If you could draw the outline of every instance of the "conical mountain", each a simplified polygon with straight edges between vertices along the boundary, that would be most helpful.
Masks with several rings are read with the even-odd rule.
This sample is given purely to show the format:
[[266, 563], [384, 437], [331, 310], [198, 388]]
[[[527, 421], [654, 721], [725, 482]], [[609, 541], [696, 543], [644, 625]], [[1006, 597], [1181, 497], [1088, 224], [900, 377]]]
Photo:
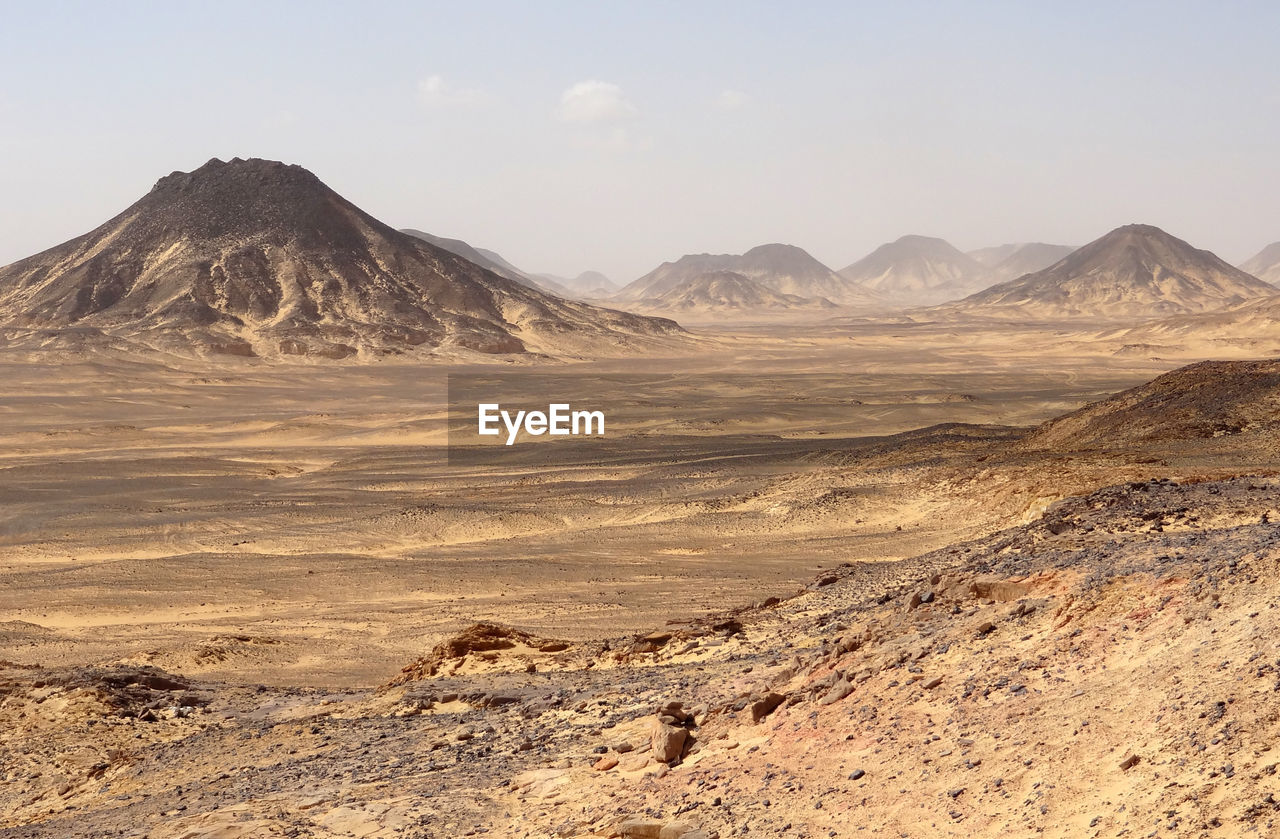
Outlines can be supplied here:
[[1275, 288], [1230, 265], [1208, 251], [1201, 250], [1153, 226], [1136, 224], [1121, 227], [1083, 247], [1046, 269], [988, 288], [948, 307], [981, 314], [1050, 317], [1152, 318], [1178, 314], [1205, 312], [1275, 293]]
[[842, 277], [799, 247], [782, 244], [768, 244], [755, 247], [743, 254], [703, 254], [687, 255], [674, 262], [667, 262], [621, 289], [614, 298], [620, 300], [637, 300], [656, 297], [686, 281], [710, 272], [727, 271], [739, 274], [757, 282], [776, 292], [810, 298], [823, 297], [835, 302], [852, 305], [875, 305], [883, 302], [879, 294]]
[[849, 281], [874, 290], [896, 301], [917, 304], [936, 303], [960, 298], [990, 284], [987, 269], [973, 258], [960, 251], [942, 239], [916, 235], [908, 235], [881, 246], [867, 256], [841, 270], [839, 274]]
[[1252, 258], [1239, 266], [1240, 269], [1271, 284], [1280, 286], [1280, 242], [1276, 242], [1269, 245]]
[[87, 340], [102, 338], [171, 349], [265, 355], [374, 356], [419, 347], [456, 347], [488, 352], [591, 352], [680, 331], [674, 323], [564, 301], [507, 279], [431, 244], [392, 229], [351, 204], [302, 167], [258, 159], [214, 160], [192, 172], [170, 174], [124, 212], [83, 236], [0, 269], [0, 324], [11, 341], [78, 336]]

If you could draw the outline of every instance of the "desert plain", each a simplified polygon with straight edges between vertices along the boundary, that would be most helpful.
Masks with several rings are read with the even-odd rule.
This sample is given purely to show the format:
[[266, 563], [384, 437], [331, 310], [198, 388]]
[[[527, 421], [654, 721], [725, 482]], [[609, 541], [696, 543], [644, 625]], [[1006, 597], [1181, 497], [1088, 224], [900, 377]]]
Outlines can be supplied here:
[[[1026, 427], [1149, 379], [1177, 363], [1092, 351], [1083, 342], [1054, 353], [1061, 333], [916, 328], [862, 323], [799, 339], [780, 326], [691, 338], [684, 356], [520, 365], [541, 386], [555, 373], [586, 379], [610, 412], [606, 443], [580, 457], [522, 464], [537, 445], [518, 446], [498, 466], [448, 463], [446, 376], [491, 370], [495, 365], [400, 363], [282, 366], [232, 359], [9, 359], [3, 397], [3, 616], [40, 626], [39, 644], [4, 647], [4, 657], [29, 662], [82, 664], [113, 656], [189, 672], [282, 684], [373, 685], [468, 620], [512, 621], [560, 637], [601, 638], [793, 591], [819, 571], [847, 561], [905, 558], [1037, 510], [1063, 494], [1050, 481], [1013, 479], [996, 507], [975, 516], [973, 493], [911, 482], [906, 467], [857, 470], [842, 462], [887, 436], [944, 423]], [[220, 633], [270, 636], [272, 643], [246, 658], [209, 655], [209, 638]], [[648, 401], [632, 406], [621, 391], [654, 370]]]
[[[1275, 589], [1229, 598], [1219, 568], [1275, 564], [1276, 449], [1271, 436], [1246, 423], [1219, 434], [1171, 425], [1140, 436], [1129, 419], [1097, 439], [1040, 425], [1203, 357], [1247, 359], [1275, 352], [1252, 341], [1156, 348], [1128, 345], [1123, 330], [1076, 322], [993, 324], [979, 320], [837, 317], [698, 326], [657, 355], [582, 360], [454, 354], [367, 363], [8, 349], [0, 360], [0, 659], [2, 663], [0, 836], [342, 836], [957, 835], [1131, 835], [1140, 820], [1166, 835], [1268, 833], [1272, 706], [1228, 683], [1280, 656], [1254, 620]], [[448, 457], [447, 376], [587, 377], [614, 412], [606, 439], [587, 453], [470, 465]], [[1215, 739], [1155, 742], [1161, 719], [1187, 713], [1182, 676], [1200, 711], [1254, 717]], [[1192, 634], [1207, 651], [1202, 674], [1166, 660]], [[1247, 409], [1200, 393], [1184, 411], [1190, 417]], [[1254, 665], [1232, 661], [1252, 643]]]

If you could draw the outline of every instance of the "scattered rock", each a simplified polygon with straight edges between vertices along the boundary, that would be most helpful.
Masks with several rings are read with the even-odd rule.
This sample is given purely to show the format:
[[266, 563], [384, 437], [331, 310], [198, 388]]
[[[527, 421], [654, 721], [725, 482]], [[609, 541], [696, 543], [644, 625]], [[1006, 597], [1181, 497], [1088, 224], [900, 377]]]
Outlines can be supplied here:
[[664, 763], [669, 763], [679, 759], [683, 754], [688, 738], [689, 733], [686, 728], [674, 726], [655, 719], [651, 735], [651, 745], [654, 758]]

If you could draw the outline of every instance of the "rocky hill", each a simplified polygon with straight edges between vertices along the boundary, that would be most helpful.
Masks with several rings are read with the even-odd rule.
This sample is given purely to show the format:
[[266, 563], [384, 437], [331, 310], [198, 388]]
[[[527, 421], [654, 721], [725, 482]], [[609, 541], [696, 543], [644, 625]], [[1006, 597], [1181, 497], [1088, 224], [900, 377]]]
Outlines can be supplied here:
[[1025, 447], [1039, 449], [1121, 448], [1148, 441], [1188, 441], [1247, 433], [1273, 437], [1280, 428], [1280, 360], [1248, 362], [1204, 362], [1175, 370], [1144, 384], [1049, 421], [1020, 443]]
[[1070, 317], [1148, 319], [1177, 314], [1206, 312], [1275, 293], [1275, 288], [1228, 264], [1210, 252], [1194, 248], [1186, 242], [1150, 225], [1130, 225], [1116, 229], [1045, 269], [989, 288], [950, 305], [951, 310], [983, 315], [1045, 318]]
[[521, 284], [431, 244], [388, 227], [342, 198], [304, 168], [266, 160], [214, 160], [192, 172], [170, 174], [127, 210], [83, 236], [0, 269], [0, 329], [9, 342], [38, 344], [71, 340], [92, 345], [119, 342], [183, 352], [271, 356], [368, 357], [434, 347], [494, 353], [545, 352], [609, 352], [680, 332], [676, 324], [562, 300]]

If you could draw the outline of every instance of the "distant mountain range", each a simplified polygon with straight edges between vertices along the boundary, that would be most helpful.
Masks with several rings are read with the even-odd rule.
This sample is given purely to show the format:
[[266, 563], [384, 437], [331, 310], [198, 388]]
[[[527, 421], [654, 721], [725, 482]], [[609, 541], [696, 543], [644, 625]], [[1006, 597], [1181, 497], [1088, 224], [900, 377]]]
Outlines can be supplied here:
[[824, 298], [807, 298], [775, 291], [762, 283], [739, 273], [728, 271], [710, 271], [682, 281], [652, 297], [643, 298], [634, 304], [636, 309], [674, 315], [715, 314], [835, 309], [835, 304]]
[[1048, 267], [1074, 250], [1070, 247], [1037, 243], [1010, 244], [963, 253], [943, 239], [916, 235], [908, 235], [881, 246], [864, 258], [839, 271], [841, 276], [872, 289], [900, 305], [929, 305], [962, 298], [999, 282]]
[[448, 347], [491, 353], [605, 351], [681, 331], [673, 321], [642, 317], [561, 299], [515, 280], [484, 261], [477, 262], [391, 228], [352, 205], [303, 168], [260, 159], [214, 160], [193, 171], [165, 176], [140, 200], [90, 233], [0, 269], [0, 328], [9, 341], [129, 342], [181, 351], [273, 356], [304, 355], [322, 357], [375, 356], [421, 348]]
[[171, 350], [265, 356], [372, 357], [426, 347], [491, 352], [596, 353], [634, 346], [683, 332], [672, 320], [634, 315], [581, 302], [582, 297], [636, 309], [677, 315], [828, 310], [839, 304], [874, 311], [933, 303], [941, 314], [1010, 318], [1168, 319], [1150, 327], [1165, 334], [1200, 333], [1230, 338], [1230, 330], [1280, 324], [1280, 292], [1267, 281], [1280, 282], [1280, 242], [1269, 246], [1238, 268], [1149, 224], [1123, 226], [1078, 249], [1040, 243], [1006, 245], [963, 253], [939, 238], [904, 235], [837, 273], [797, 246], [767, 243], [740, 254], [693, 254], [664, 264], [620, 289], [598, 271], [567, 278], [523, 271], [494, 251], [418, 230], [395, 231], [340, 197], [304, 168], [266, 160], [212, 160], [195, 171], [164, 176], [146, 196], [94, 231], [0, 269], [0, 338], [12, 342], [95, 344], [129, 342]]
[[687, 255], [674, 262], [667, 262], [624, 287], [614, 296], [617, 301], [635, 301], [647, 298], [655, 298], [694, 278], [713, 272], [731, 272], [756, 282], [775, 292], [807, 298], [823, 297], [837, 303], [862, 306], [883, 305], [884, 299], [876, 292], [841, 276], [797, 246], [782, 244], [768, 244], [755, 247], [743, 254], [701, 254]]
[[952, 310], [990, 315], [1030, 317], [1155, 318], [1170, 315], [1204, 312], [1277, 293], [1274, 287], [1206, 252], [1153, 226], [1135, 224], [1118, 228], [1040, 271], [990, 287], [949, 306]]

